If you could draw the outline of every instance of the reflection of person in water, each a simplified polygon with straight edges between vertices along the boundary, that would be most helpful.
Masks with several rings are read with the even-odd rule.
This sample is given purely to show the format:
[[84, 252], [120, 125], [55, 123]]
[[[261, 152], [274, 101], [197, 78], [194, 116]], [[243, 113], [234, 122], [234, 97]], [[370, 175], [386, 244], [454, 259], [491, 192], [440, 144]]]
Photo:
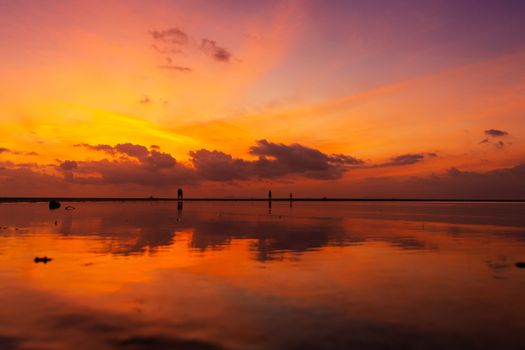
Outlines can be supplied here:
[[177, 199], [179, 200], [183, 200], [183, 191], [180, 187], [177, 191]]
[[181, 221], [182, 217], [183, 203], [182, 201], [178, 201], [177, 206], [177, 220], [178, 222]]

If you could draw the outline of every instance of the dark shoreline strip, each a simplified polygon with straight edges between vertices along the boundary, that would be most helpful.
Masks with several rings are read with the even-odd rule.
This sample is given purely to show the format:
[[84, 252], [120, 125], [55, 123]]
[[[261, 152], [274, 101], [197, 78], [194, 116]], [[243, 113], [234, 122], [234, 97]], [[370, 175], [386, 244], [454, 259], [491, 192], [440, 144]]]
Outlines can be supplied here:
[[[496, 203], [500, 202], [507, 203], [525, 203], [525, 199], [435, 199], [430, 198], [424, 199], [385, 198], [294, 198], [292, 202], [479, 202]], [[114, 198], [76, 197], [0, 197], [0, 203], [25, 203], [48, 202], [51, 200], [57, 200], [63, 202], [138, 202], [161, 201], [178, 201], [178, 198]], [[185, 198], [184, 201], [264, 201], [268, 201], [268, 198]], [[272, 198], [272, 201], [290, 202], [290, 198]]]

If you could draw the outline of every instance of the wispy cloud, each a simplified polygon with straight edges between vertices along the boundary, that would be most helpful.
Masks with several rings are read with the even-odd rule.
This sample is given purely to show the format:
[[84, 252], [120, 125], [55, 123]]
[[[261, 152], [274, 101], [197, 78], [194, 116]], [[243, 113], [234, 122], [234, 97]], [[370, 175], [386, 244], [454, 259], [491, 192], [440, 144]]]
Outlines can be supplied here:
[[158, 67], [162, 69], [173, 70], [183, 72], [189, 72], [193, 71], [193, 68], [185, 66], [171, 65], [159, 65]]
[[400, 155], [392, 158], [386, 162], [372, 166], [375, 167], [384, 167], [401, 166], [412, 165], [423, 161], [427, 159], [437, 157], [436, 153], [429, 152], [425, 153], [413, 153]]
[[496, 137], [503, 137], [509, 135], [509, 133], [505, 131], [496, 129], [487, 129], [489, 130], [485, 130], [484, 133], [489, 136]]
[[202, 38], [200, 47], [203, 52], [209, 55], [216, 60], [222, 62], [229, 62], [231, 58], [231, 54], [228, 50], [223, 47], [217, 45], [217, 43], [213, 40], [208, 39], [206, 38]]
[[0, 147], [0, 154], [4, 153], [7, 154], [19, 155], [30, 156], [37, 156], [38, 154], [38, 153], [34, 151], [26, 152], [22, 152], [13, 150], [8, 148], [2, 147]]
[[173, 27], [162, 30], [151, 30], [149, 33], [154, 42], [153, 47], [157, 53], [161, 54], [162, 63], [158, 65], [158, 68], [182, 72], [191, 72], [195, 69], [185, 64], [180, 64], [181, 58], [174, 59], [173, 55], [188, 54], [202, 52], [216, 61], [227, 63], [231, 61], [232, 53], [227, 49], [219, 44], [214, 40], [207, 38], [200, 38], [202, 39], [193, 38], [183, 30], [177, 27]]
[[503, 149], [509, 144], [501, 140], [491, 140], [495, 138], [498, 139], [506, 137], [510, 136], [508, 135], [510, 134], [506, 131], [497, 129], [489, 129], [484, 131], [484, 135], [489, 136], [483, 139], [478, 143], [481, 144], [491, 145], [498, 149]]
[[186, 45], [189, 41], [189, 37], [187, 33], [176, 27], [172, 27], [164, 30], [154, 30], [150, 31], [150, 35], [157, 41], [164, 43], [166, 45]]

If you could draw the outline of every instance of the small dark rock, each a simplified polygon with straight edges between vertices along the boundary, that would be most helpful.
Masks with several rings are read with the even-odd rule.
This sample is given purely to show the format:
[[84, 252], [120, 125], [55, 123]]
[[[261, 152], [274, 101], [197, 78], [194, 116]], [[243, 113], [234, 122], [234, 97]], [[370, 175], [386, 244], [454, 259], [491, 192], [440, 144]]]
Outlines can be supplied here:
[[525, 268], [525, 262], [518, 262], [514, 265], [518, 268]]
[[59, 208], [61, 207], [61, 203], [60, 202], [55, 200], [51, 200], [50, 202], [49, 200], [49, 208], [50, 210], [54, 210]]
[[34, 260], [35, 263], [42, 263], [47, 264], [47, 263], [52, 261], [52, 259], [47, 257], [48, 256], [43, 256], [45, 257], [35, 257]]

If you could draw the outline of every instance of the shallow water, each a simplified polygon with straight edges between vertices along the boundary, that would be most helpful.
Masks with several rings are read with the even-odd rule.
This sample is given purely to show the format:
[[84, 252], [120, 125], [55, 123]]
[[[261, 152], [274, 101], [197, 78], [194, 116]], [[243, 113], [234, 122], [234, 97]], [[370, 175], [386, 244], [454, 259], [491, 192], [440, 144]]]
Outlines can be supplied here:
[[[525, 203], [333, 203], [295, 202], [291, 208], [288, 203], [275, 202], [270, 209], [265, 202], [185, 202], [182, 211], [172, 202], [115, 203], [68, 203], [77, 209], [49, 211], [46, 204], [0, 204], [0, 349], [351, 349], [456, 349], [525, 349], [525, 270], [515, 267], [516, 262], [525, 260]], [[45, 256], [53, 258], [48, 264], [34, 262], [34, 256]]]

